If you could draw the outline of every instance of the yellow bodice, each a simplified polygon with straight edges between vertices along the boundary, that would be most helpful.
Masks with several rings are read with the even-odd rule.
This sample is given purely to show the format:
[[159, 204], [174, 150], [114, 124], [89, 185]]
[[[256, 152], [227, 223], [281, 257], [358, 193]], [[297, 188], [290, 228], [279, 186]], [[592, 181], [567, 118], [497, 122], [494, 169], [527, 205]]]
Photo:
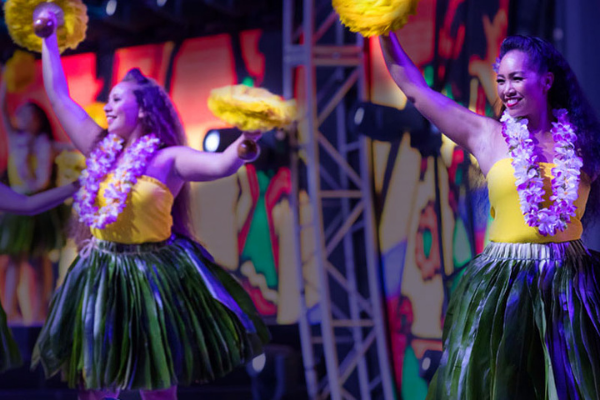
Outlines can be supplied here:
[[[580, 239], [583, 230], [581, 222], [590, 190], [590, 179], [585, 173], [581, 174], [577, 200], [573, 203], [576, 207], [576, 216], [571, 218], [566, 230], [558, 233], [553, 236], [544, 236], [540, 234], [537, 228], [530, 227], [526, 222], [521, 210], [519, 197], [516, 186], [516, 180], [510, 157], [500, 160], [493, 165], [487, 174], [487, 178], [491, 210], [492, 222], [489, 228], [489, 239], [493, 242], [522, 243], [534, 243], [565, 242]], [[545, 192], [543, 205], [544, 209], [551, 204], [549, 200], [551, 193], [551, 170], [555, 165], [551, 163], [540, 163], [544, 180], [544, 188]]]
[[[165, 184], [152, 177], [141, 175], [131, 190], [128, 196], [125, 208], [114, 223], [108, 225], [103, 229], [91, 229], [92, 235], [98, 239], [127, 244], [135, 244], [164, 241], [170, 237], [173, 222], [171, 212], [174, 200], [173, 195]], [[107, 179], [101, 183], [96, 205], [101, 207], [106, 204], [104, 194], [108, 184], [112, 178], [111, 174]]]
[[[24, 186], [25, 182], [20, 175], [17, 165], [17, 161], [15, 156], [9, 153], [7, 164], [7, 174], [9, 185], [15, 190], [21, 193], [26, 193], [30, 190], [18, 190]], [[30, 171], [35, 171], [37, 167], [37, 158], [33, 155], [28, 155], [26, 162], [27, 166]]]

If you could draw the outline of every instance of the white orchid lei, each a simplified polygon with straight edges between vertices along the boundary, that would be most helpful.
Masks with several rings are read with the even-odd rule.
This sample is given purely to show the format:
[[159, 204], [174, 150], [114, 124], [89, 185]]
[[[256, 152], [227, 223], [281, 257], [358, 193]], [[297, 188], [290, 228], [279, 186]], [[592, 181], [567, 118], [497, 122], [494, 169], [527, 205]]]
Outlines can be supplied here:
[[107, 204], [100, 209], [95, 205], [101, 183], [112, 168], [123, 148], [123, 139], [115, 134], [108, 134], [92, 152], [86, 162], [87, 167], [81, 174], [80, 179], [81, 187], [74, 197], [74, 206], [78, 213], [80, 221], [93, 228], [102, 229], [106, 226], [116, 221], [118, 216], [125, 207], [128, 194], [137, 181], [138, 177], [144, 173], [148, 161], [158, 148], [161, 141], [153, 134], [144, 135], [136, 140], [132, 145], [128, 147], [114, 172], [113, 180], [108, 184], [104, 194]]
[[521, 209], [528, 225], [537, 228], [542, 236], [553, 235], [560, 231], [564, 231], [571, 217], [575, 215], [574, 201], [578, 198], [578, 191], [581, 168], [583, 164], [582, 159], [576, 153], [575, 142], [577, 138], [574, 128], [569, 121], [567, 111], [562, 109], [552, 111], [558, 122], [552, 122], [551, 132], [555, 143], [554, 148], [555, 155], [553, 161], [556, 166], [552, 170], [552, 194], [550, 198], [553, 202], [549, 208], [541, 208], [544, 193], [542, 172], [537, 161], [538, 156], [534, 154], [534, 144], [527, 127], [528, 119], [515, 120], [506, 111], [501, 118], [503, 125], [502, 132], [508, 146], [512, 160]]

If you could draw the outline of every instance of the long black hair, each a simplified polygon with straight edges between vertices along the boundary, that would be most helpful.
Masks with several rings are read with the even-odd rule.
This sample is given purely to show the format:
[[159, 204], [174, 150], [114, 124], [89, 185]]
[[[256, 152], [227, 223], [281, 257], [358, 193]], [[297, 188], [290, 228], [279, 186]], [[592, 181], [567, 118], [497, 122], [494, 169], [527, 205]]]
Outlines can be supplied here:
[[[136, 97], [137, 102], [144, 115], [140, 122], [144, 130], [144, 134], [155, 133], [160, 140], [164, 147], [186, 145], [186, 139], [180, 118], [170, 98], [163, 88], [154, 80], [143, 75], [139, 68], [133, 68], [127, 72], [121, 82], [129, 82], [135, 84], [133, 91]], [[173, 217], [173, 231], [178, 234], [189, 237], [193, 237], [193, 231], [190, 213], [190, 190], [189, 183], [185, 183], [176, 198], [171, 213]]]

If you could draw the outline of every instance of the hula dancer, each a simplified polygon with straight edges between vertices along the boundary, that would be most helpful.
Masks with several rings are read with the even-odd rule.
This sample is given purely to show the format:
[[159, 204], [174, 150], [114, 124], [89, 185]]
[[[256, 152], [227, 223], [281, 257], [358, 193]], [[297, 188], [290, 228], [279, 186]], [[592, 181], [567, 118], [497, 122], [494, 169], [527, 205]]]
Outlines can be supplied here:
[[[25, 215], [31, 216], [40, 213], [42, 213], [59, 205], [66, 199], [74, 194], [79, 189], [79, 183], [77, 182], [71, 184], [52, 189], [30, 196], [23, 195], [0, 183], [0, 211], [7, 213]], [[7, 317], [1, 305], [0, 306], [0, 372], [20, 366], [22, 362], [17, 346], [7, 325]]]
[[[0, 253], [9, 256], [5, 271], [5, 278], [2, 300], [9, 319], [13, 321], [19, 320], [26, 325], [43, 323], [53, 288], [52, 266], [49, 256], [49, 252], [61, 250], [65, 242], [64, 228], [68, 219], [70, 209], [66, 204], [33, 216], [6, 214], [0, 215]], [[4, 130], [7, 134], [9, 154], [7, 170], [9, 185], [16, 192], [27, 195], [34, 194], [54, 187], [54, 178], [55, 174], [54, 161], [60, 145], [53, 140], [50, 122], [44, 110], [36, 103], [29, 101], [17, 108], [14, 120], [16, 124], [11, 124], [6, 102], [7, 81], [6, 74], [0, 85], [0, 107]], [[22, 286], [30, 287], [30, 290], [18, 290]]]
[[393, 79], [419, 111], [449, 137], [474, 155], [487, 178], [493, 220], [490, 227], [490, 244], [469, 265], [450, 301], [444, 325], [444, 356], [429, 389], [428, 399], [502, 400], [509, 399], [597, 399], [600, 392], [600, 260], [598, 253], [588, 250], [580, 240], [583, 229], [581, 221], [588, 202], [597, 212], [600, 163], [600, 125], [567, 62], [551, 44], [535, 37], [515, 36], [506, 38], [501, 46], [497, 77], [497, 93], [504, 107], [500, 121], [475, 114], [429, 88], [420, 72], [404, 52], [394, 32], [380, 38], [386, 63]]
[[[176, 399], [176, 385], [212, 381], [260, 354], [269, 334], [250, 298], [236, 280], [214, 263], [209, 254], [191, 237], [188, 213], [188, 182], [218, 179], [235, 173], [245, 162], [238, 154], [238, 147], [245, 140], [256, 141], [261, 134], [243, 135], [222, 153], [206, 153], [184, 146], [184, 135], [179, 118], [170, 99], [163, 89], [136, 69], [129, 71], [123, 80], [111, 90], [105, 110], [109, 129], [103, 130], [70, 97], [62, 65], [55, 30], [57, 20], [54, 11], [41, 14], [52, 28], [43, 41], [42, 61], [45, 87], [54, 111], [76, 147], [89, 158], [81, 179], [82, 187], [75, 197], [75, 206], [81, 221], [89, 227], [93, 235], [71, 267], [52, 301], [47, 321], [38, 339], [34, 363], [41, 363], [48, 377], [60, 372], [70, 386], [80, 389], [79, 399], [102, 399], [106, 396], [116, 396], [120, 390], [140, 390], [143, 399]], [[253, 158], [246, 152], [242, 151], [243, 158]]]

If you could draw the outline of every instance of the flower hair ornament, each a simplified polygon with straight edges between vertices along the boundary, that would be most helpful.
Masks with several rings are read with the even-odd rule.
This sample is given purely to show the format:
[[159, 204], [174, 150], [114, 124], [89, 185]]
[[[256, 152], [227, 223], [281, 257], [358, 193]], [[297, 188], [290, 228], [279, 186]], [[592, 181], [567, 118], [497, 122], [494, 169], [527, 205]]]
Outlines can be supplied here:
[[581, 170], [583, 163], [581, 158], [576, 153], [575, 142], [577, 138], [574, 128], [569, 121], [567, 111], [562, 109], [552, 111], [558, 121], [552, 123], [551, 133], [554, 141], [554, 153], [552, 173], [552, 193], [549, 200], [553, 202], [548, 208], [541, 208], [544, 193], [542, 172], [534, 154], [534, 144], [527, 126], [529, 120], [525, 119], [516, 120], [505, 111], [501, 119], [503, 126], [502, 132], [508, 146], [511, 157], [522, 212], [528, 225], [537, 228], [543, 236], [554, 235], [559, 231], [564, 231], [571, 217], [575, 215], [574, 201], [578, 198], [578, 192]]

